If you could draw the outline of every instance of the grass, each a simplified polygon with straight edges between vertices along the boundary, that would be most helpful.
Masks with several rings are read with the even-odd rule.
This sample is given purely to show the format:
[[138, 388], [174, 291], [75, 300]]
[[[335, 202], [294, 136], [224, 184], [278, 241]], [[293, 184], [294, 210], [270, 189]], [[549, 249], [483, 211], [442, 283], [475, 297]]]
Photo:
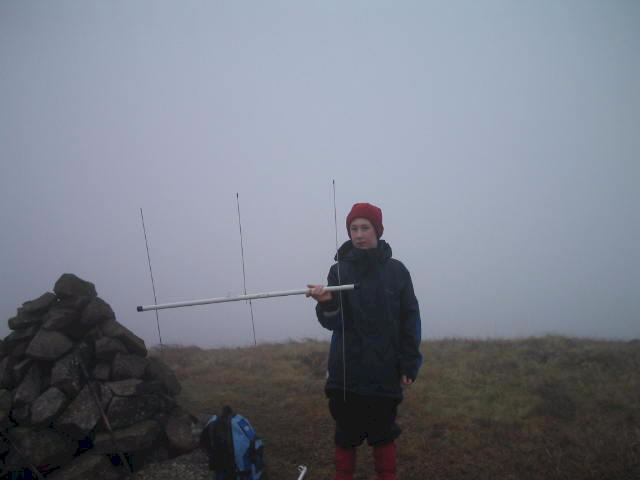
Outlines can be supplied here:
[[[477, 479], [640, 479], [640, 341], [607, 341], [549, 336], [512, 340], [481, 340], [451, 339], [423, 342], [421, 349], [425, 360], [418, 381], [406, 391], [397, 419], [404, 432], [398, 440], [399, 478], [404, 480]], [[309, 467], [308, 479], [333, 479], [333, 425], [323, 393], [328, 343], [310, 340], [281, 344], [266, 344], [255, 347], [204, 350], [196, 347], [169, 346], [164, 349], [163, 358], [175, 372], [184, 387], [178, 402], [194, 413], [217, 413], [226, 403], [249, 419], [265, 442], [265, 457], [273, 479], [296, 478], [296, 466], [303, 463]], [[365, 445], [358, 450], [358, 480], [375, 479], [370, 450]]]

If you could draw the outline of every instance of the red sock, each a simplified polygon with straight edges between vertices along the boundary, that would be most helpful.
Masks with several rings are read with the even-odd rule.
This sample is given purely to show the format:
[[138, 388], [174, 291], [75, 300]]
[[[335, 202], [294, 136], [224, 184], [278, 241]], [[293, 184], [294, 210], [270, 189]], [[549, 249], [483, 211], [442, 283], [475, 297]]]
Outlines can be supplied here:
[[336, 446], [335, 451], [335, 455], [336, 471], [335, 480], [353, 480], [353, 476], [355, 471], [356, 457], [356, 448], [346, 449]]
[[396, 480], [396, 450], [394, 442], [386, 445], [374, 447], [374, 451], [375, 469], [378, 475], [378, 480]]

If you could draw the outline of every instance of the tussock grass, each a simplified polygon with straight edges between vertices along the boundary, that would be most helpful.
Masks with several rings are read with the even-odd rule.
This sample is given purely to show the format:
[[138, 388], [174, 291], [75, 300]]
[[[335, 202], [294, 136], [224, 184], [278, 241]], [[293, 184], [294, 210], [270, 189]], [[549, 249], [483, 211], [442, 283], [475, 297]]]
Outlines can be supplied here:
[[[425, 360], [418, 382], [406, 390], [397, 420], [404, 432], [398, 441], [399, 477], [405, 480], [442, 479], [640, 479], [640, 343], [547, 336], [513, 340], [448, 339], [424, 342], [421, 347]], [[309, 466], [308, 479], [331, 479], [333, 470], [333, 425], [323, 393], [328, 343], [314, 340], [266, 345], [243, 348], [206, 349], [176, 346], [165, 347], [163, 357], [179, 377], [184, 389], [178, 400], [194, 413], [217, 413], [226, 403], [249, 418], [266, 443], [266, 459], [273, 478], [295, 478], [298, 463]], [[357, 480], [375, 479], [369, 447], [359, 448]]]

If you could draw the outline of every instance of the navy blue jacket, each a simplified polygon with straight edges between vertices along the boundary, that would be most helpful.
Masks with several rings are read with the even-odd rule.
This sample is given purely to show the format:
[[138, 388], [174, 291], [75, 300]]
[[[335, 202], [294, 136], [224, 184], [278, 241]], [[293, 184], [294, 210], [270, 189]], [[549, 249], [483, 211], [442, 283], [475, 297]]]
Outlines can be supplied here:
[[[322, 326], [333, 331], [328, 366], [329, 374], [326, 385], [326, 391], [343, 389], [343, 366], [346, 367], [346, 389], [355, 394], [402, 398], [401, 378], [403, 374], [412, 379], [417, 377], [423, 359], [419, 351], [421, 336], [421, 324], [418, 302], [415, 296], [409, 272], [401, 262], [392, 258], [391, 247], [383, 240], [379, 240], [377, 249], [357, 249], [350, 240], [342, 245], [338, 251], [339, 264], [332, 265], [328, 277], [328, 285], [349, 284], [354, 283], [360, 285], [356, 290], [342, 291], [340, 303], [340, 292], [333, 292], [333, 300], [316, 304], [316, 311], [318, 319]], [[347, 362], [343, 364], [343, 343]], [[344, 338], [342, 324], [344, 318]]]

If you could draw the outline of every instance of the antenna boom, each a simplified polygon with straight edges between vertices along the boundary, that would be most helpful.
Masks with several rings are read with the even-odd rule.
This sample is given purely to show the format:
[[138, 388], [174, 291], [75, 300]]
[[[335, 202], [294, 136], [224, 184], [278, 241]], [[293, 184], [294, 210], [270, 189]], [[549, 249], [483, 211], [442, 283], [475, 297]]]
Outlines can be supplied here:
[[[268, 298], [281, 296], [285, 296], [306, 294], [309, 290], [308, 288], [305, 289], [291, 290], [260, 293], [230, 297], [222, 297], [179, 302], [142, 306], [137, 307], [138, 312], [163, 309], [218, 303]], [[353, 284], [325, 287], [325, 290], [331, 292], [335, 291], [352, 290], [357, 286]]]

